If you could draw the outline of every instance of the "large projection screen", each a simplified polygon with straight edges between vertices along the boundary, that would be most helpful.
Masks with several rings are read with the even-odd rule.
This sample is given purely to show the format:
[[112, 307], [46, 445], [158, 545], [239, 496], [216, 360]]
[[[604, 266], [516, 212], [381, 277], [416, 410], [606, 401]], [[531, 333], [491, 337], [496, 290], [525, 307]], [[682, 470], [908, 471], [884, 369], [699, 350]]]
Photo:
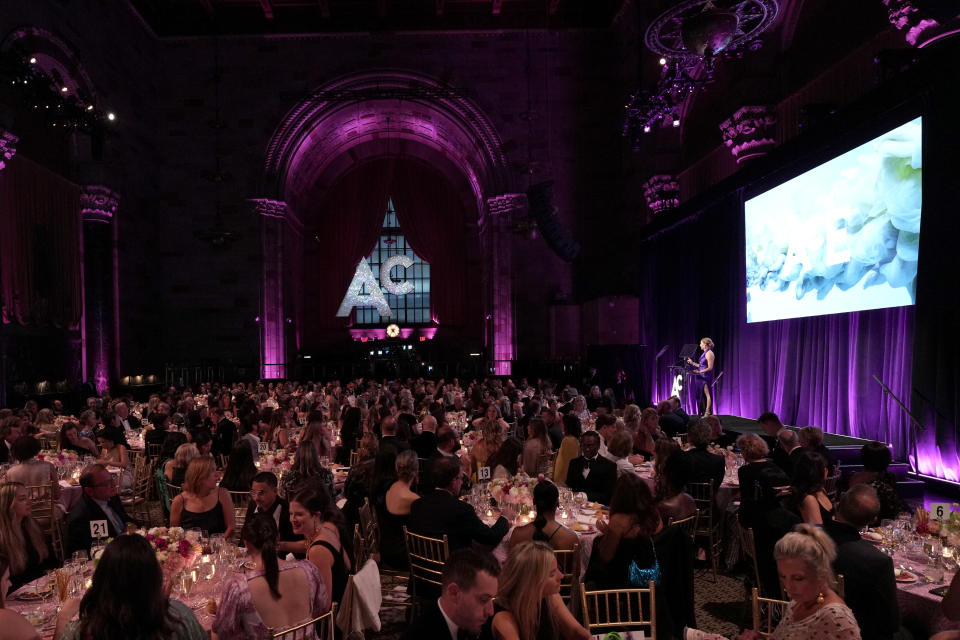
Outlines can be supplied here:
[[914, 305], [922, 198], [922, 119], [918, 117], [745, 202], [746, 307], [748, 323], [910, 305]]

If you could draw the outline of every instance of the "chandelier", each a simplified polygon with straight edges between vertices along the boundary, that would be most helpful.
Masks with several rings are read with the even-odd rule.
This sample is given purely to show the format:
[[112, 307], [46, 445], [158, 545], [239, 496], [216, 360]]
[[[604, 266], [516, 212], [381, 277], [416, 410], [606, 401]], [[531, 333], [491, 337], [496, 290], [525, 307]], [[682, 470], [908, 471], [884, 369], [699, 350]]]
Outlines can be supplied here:
[[630, 96], [627, 106], [623, 134], [631, 139], [636, 150], [642, 135], [656, 126], [679, 126], [684, 103], [693, 94], [713, 81], [717, 59], [742, 56], [745, 50], [755, 51], [762, 45], [758, 37], [773, 24], [779, 9], [777, 0], [683, 0], [660, 15], [648, 27], [644, 39], [647, 48], [660, 57], [661, 73], [655, 89], [642, 90]]

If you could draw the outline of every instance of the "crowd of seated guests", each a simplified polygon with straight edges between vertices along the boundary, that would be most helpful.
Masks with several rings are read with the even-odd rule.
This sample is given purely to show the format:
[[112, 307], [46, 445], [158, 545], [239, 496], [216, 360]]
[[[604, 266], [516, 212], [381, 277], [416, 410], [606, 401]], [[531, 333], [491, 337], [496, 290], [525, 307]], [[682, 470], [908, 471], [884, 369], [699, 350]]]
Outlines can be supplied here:
[[[142, 428], [145, 443], [162, 445], [157, 467], [161, 485], [183, 489], [171, 502], [168, 524], [232, 536], [235, 525], [231, 491], [249, 495], [241, 538], [256, 569], [227, 583], [214, 630], [219, 636], [258, 637], [268, 627], [284, 627], [306, 620], [342, 599], [354, 564], [352, 526], [365, 499], [373, 504], [379, 529], [379, 561], [387, 568], [404, 569], [407, 559], [402, 531], [448, 538], [452, 554], [436, 606], [452, 640], [458, 627], [503, 638], [588, 637], [559, 596], [559, 574], [553, 550], [571, 550], [581, 539], [556, 519], [561, 485], [611, 509], [609, 520], [600, 519], [584, 582], [599, 589], [643, 586], [649, 578], [658, 583], [658, 635], [672, 638], [693, 621], [690, 540], [669, 523], [692, 515], [697, 507], [685, 488], [690, 483], [723, 482], [726, 461], [708, 448], [733, 442], [716, 416], [689, 419], [674, 397], [650, 409], [627, 403], [620, 412], [613, 398], [595, 391], [587, 399], [568, 386], [557, 396], [549, 385], [517, 387], [491, 379], [460, 387], [459, 382], [410, 381], [383, 385], [370, 381], [308, 385], [205, 386], [206, 407], [187, 390], [159, 394], [142, 407], [139, 420], [126, 401], [92, 403], [77, 422], [63, 421], [57, 447], [96, 459], [80, 474], [80, 495], [65, 519], [67, 554], [91, 549], [90, 522], [105, 519], [109, 537], [120, 540], [132, 521], [118, 497], [114, 471], [133, 467], [126, 440]], [[802, 637], [809, 625], [833, 626], [830, 638], [872, 637], [897, 637], [896, 606], [891, 604], [892, 567], [888, 558], [858, 538], [857, 530], [879, 518], [896, 516], [904, 507], [896, 494], [888, 447], [876, 442], [863, 447], [864, 471], [849, 479], [850, 488], [835, 509], [824, 489], [835, 466], [818, 428], [786, 429], [773, 413], [760, 419], [764, 434], [738, 437], [741, 525], [754, 529], [763, 592], [776, 597], [782, 583], [792, 604], [774, 637]], [[57, 484], [54, 466], [36, 459], [40, 442], [30, 434], [56, 430], [53, 411], [34, 410], [35, 423], [16, 414], [0, 417], [0, 457], [15, 461], [0, 492], [0, 563], [16, 589], [58, 562], [30, 512], [23, 484]], [[540, 475], [553, 455], [553, 481], [540, 480], [534, 491], [535, 520], [512, 529], [504, 516], [487, 525], [462, 497], [473, 482], [518, 474]], [[114, 610], [110, 598], [73, 607], [80, 617], [62, 625], [66, 637], [77, 637]], [[293, 466], [282, 478], [256, 469], [260, 443], [295, 449]], [[164, 627], [168, 637], [192, 637], [191, 618], [151, 592], [135, 606], [167, 607], [180, 626]], [[490, 567], [487, 557], [467, 549], [497, 546], [509, 534], [509, 552], [501, 572]], [[352, 450], [359, 454], [342, 488], [345, 504], [339, 509], [330, 462], [350, 463]], [[99, 594], [130, 579], [108, 561], [109, 570], [94, 582]], [[847, 577], [848, 610], [833, 591], [825, 561]], [[653, 492], [635, 472], [636, 463], [653, 459]], [[135, 546], [110, 544], [111, 558], [137, 558]], [[480, 436], [468, 454], [462, 450], [460, 425]], [[408, 628], [437, 624], [436, 610]], [[870, 608], [881, 602], [889, 618], [871, 617]], [[687, 451], [672, 438], [685, 433]], [[290, 552], [303, 561], [280, 562]], [[338, 447], [330, 424], [340, 427]], [[819, 590], [811, 602], [810, 584]]]

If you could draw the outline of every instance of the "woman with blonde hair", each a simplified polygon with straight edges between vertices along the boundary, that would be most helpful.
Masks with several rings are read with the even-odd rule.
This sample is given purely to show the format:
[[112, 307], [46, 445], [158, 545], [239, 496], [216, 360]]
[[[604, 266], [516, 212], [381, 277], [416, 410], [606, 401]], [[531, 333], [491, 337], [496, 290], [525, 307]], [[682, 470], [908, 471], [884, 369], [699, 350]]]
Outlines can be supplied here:
[[[835, 582], [832, 565], [836, 557], [836, 544], [822, 528], [808, 524], [800, 524], [776, 543], [774, 554], [783, 588], [790, 600], [777, 627], [770, 637], [774, 640], [797, 640], [811, 638], [826, 640], [859, 640], [861, 636], [858, 625], [852, 612], [833, 589]], [[763, 637], [755, 630], [747, 630], [740, 635], [740, 640], [757, 640]]]
[[522, 457], [524, 470], [528, 475], [535, 476], [540, 472], [540, 460], [552, 454], [551, 444], [547, 434], [547, 429], [543, 420], [539, 418], [532, 418], [529, 422], [527, 427], [528, 437], [524, 444]]
[[182, 491], [171, 503], [170, 525], [205, 530], [211, 534], [222, 533], [227, 540], [233, 535], [235, 519], [234, 508], [228, 489], [217, 487], [216, 464], [211, 458], [199, 457], [191, 461], [187, 469]]
[[181, 486], [184, 482], [187, 469], [191, 461], [196, 458], [200, 457], [200, 452], [196, 445], [192, 443], [186, 443], [180, 445], [176, 450], [173, 458], [169, 459], [164, 466], [164, 474], [170, 484], [177, 486]]
[[579, 624], [564, 604], [560, 594], [561, 575], [553, 550], [545, 542], [529, 541], [513, 548], [499, 576], [499, 585], [492, 622], [493, 637], [498, 640], [535, 640], [556, 638], [589, 640], [591, 634]]
[[470, 454], [471, 462], [471, 466], [474, 472], [480, 467], [485, 466], [490, 457], [501, 447], [506, 435], [506, 429], [500, 424], [503, 420], [484, 420], [481, 425], [481, 440], [475, 444]]
[[44, 575], [46, 569], [56, 566], [56, 558], [49, 548], [38, 524], [31, 514], [32, 508], [29, 493], [23, 484], [16, 482], [10, 482], [0, 486], [0, 548], [7, 557], [12, 591], [36, 578]]

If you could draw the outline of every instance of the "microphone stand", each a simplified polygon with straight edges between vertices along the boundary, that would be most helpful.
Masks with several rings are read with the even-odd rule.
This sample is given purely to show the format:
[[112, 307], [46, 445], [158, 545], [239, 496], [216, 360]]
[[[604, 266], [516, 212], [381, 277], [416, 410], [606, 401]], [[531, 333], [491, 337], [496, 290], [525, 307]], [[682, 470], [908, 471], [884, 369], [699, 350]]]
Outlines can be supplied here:
[[901, 408], [909, 416], [911, 424], [909, 431], [909, 445], [913, 452], [914, 464], [912, 465], [914, 473], [919, 473], [919, 462], [917, 446], [917, 429], [924, 431], [925, 427], [899, 398], [876, 374], [871, 375], [875, 381], [880, 384], [883, 389]]

